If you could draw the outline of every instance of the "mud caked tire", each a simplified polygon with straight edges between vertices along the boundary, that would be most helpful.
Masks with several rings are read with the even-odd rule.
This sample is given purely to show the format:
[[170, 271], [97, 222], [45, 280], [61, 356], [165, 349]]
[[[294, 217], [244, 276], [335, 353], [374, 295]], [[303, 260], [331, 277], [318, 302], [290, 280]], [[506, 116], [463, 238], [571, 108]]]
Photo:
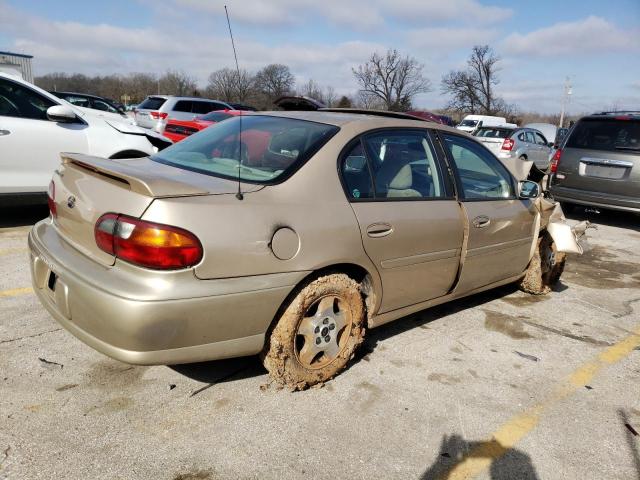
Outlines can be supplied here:
[[537, 247], [524, 275], [518, 286], [523, 291], [535, 295], [543, 295], [549, 293], [559, 280], [564, 268], [566, 260], [566, 254], [557, 251], [556, 245], [552, 238], [548, 233], [544, 232], [538, 240]]
[[[302, 287], [286, 307], [271, 332], [261, 356], [264, 365], [273, 381], [294, 390], [302, 390], [314, 385], [328, 381], [343, 370], [364, 338], [366, 318], [366, 310], [359, 284], [345, 274], [330, 274], [311, 281]], [[320, 349], [327, 348], [326, 352]]]

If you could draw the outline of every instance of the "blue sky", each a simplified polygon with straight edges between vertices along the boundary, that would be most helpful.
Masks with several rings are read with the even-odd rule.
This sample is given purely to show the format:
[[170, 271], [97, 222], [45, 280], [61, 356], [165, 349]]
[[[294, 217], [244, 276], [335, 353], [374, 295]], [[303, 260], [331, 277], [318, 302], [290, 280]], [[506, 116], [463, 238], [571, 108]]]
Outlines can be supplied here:
[[498, 91], [509, 102], [517, 104], [524, 111], [557, 112], [564, 80], [568, 75], [574, 88], [569, 109], [574, 113], [613, 108], [640, 109], [640, 0], [576, 0], [523, 2], [499, 0], [226, 0], [112, 0], [108, 2], [12, 0], [0, 0], [0, 49], [33, 54], [36, 75], [57, 71], [93, 74], [124, 73], [136, 71], [161, 73], [169, 69], [186, 71], [204, 87], [209, 73], [233, 63], [223, 5], [229, 5], [241, 66], [253, 71], [270, 62], [289, 64], [300, 85], [312, 78], [323, 86], [332, 85], [338, 93], [352, 94], [357, 88], [350, 69], [365, 61], [372, 52], [395, 48], [418, 59], [424, 66], [424, 75], [432, 81], [432, 91], [419, 96], [414, 103], [428, 109], [442, 107], [447, 100], [440, 92], [440, 78], [449, 70], [463, 66], [473, 44], [490, 44], [502, 59]]

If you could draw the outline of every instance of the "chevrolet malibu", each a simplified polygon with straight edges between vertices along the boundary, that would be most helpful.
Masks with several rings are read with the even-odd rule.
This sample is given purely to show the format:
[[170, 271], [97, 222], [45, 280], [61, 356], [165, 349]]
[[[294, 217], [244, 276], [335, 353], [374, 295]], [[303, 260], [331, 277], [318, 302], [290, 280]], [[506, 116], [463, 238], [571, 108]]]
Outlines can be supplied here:
[[316, 112], [275, 112], [235, 117], [198, 133], [149, 158], [107, 160], [78, 154], [64, 154], [49, 188], [50, 217], [36, 224], [29, 235], [32, 281], [40, 301], [58, 322], [86, 344], [116, 359], [133, 364], [176, 364], [258, 354], [274, 380], [298, 390], [329, 379], [346, 367], [367, 330], [431, 306], [514, 281], [534, 294], [546, 293], [561, 275], [566, 252], [580, 249], [558, 206], [544, 198], [538, 185], [513, 172], [476, 140], [455, 129], [398, 115], [325, 110]]

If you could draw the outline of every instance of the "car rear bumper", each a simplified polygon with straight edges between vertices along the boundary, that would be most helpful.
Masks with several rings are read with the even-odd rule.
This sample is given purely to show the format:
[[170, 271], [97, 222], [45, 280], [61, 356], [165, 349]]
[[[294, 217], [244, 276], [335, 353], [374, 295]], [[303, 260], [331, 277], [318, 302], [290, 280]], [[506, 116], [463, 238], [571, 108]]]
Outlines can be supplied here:
[[[216, 280], [198, 280], [192, 271], [155, 273], [128, 265], [103, 266], [82, 255], [57, 234], [51, 220], [47, 219], [36, 224], [29, 235], [30, 264], [33, 288], [44, 307], [63, 327], [89, 346], [115, 359], [132, 364], [178, 364], [257, 354], [263, 347], [266, 332], [278, 309], [292, 289], [308, 272], [298, 272]], [[180, 282], [172, 286], [174, 276]]]
[[550, 185], [550, 191], [555, 200], [562, 202], [567, 202], [587, 206], [599, 207], [608, 209], [640, 213], [640, 197], [634, 197], [615, 195], [606, 193], [589, 191], [565, 187], [558, 185]]

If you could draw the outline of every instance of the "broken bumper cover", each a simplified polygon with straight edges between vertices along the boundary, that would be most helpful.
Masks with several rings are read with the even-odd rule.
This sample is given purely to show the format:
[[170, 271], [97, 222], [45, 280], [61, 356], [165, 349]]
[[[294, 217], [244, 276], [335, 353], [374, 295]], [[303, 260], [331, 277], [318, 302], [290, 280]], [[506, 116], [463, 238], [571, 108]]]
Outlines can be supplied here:
[[[305, 276], [305, 272], [267, 275], [238, 279], [198, 280], [190, 270], [170, 273], [163, 272], [150, 279], [148, 269], [136, 275], [135, 267], [128, 265], [102, 266], [81, 254], [60, 237], [48, 218], [36, 224], [29, 235], [30, 264], [33, 288], [44, 307], [66, 329], [86, 344], [106, 355], [124, 362], [143, 365], [188, 363], [256, 354], [263, 349], [265, 334], [278, 309], [295, 284]], [[171, 285], [171, 278], [176, 278], [175, 284]], [[189, 296], [180, 294], [190, 292]]]
[[560, 203], [546, 199], [541, 196], [537, 200], [537, 205], [541, 215], [541, 227], [545, 229], [553, 239], [559, 252], [582, 254], [584, 250], [579, 240], [585, 232], [589, 222], [583, 222], [573, 227], [568, 224], [561, 207]]

